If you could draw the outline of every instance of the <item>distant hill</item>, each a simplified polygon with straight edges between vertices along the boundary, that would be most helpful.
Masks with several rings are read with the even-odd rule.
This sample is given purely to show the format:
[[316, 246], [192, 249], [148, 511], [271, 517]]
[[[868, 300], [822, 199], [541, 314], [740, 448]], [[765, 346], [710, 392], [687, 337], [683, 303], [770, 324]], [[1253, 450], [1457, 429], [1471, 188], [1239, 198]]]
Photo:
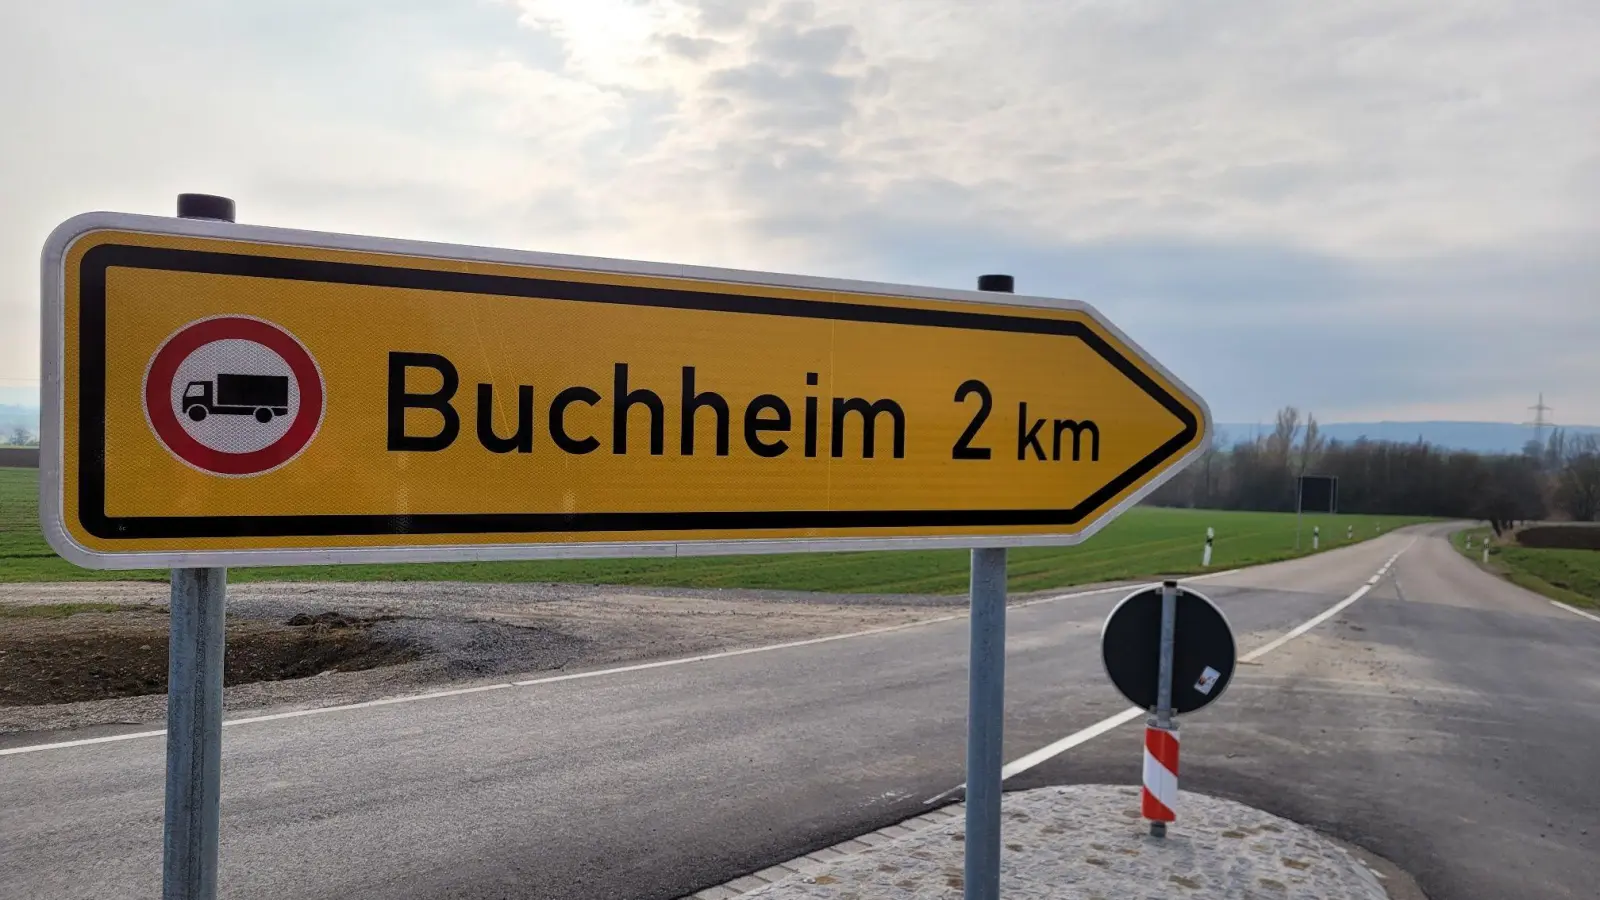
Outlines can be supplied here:
[[[1513, 423], [1449, 421], [1393, 422], [1384, 421], [1364, 423], [1319, 423], [1320, 430], [1332, 440], [1351, 442], [1364, 437], [1376, 441], [1414, 442], [1420, 439], [1435, 446], [1481, 453], [1517, 453], [1533, 436], [1533, 429]], [[1217, 428], [1222, 437], [1221, 443], [1228, 446], [1248, 441], [1256, 434], [1269, 434], [1273, 426], [1269, 423], [1218, 423]], [[1569, 434], [1600, 434], [1600, 426], [1559, 426]]]

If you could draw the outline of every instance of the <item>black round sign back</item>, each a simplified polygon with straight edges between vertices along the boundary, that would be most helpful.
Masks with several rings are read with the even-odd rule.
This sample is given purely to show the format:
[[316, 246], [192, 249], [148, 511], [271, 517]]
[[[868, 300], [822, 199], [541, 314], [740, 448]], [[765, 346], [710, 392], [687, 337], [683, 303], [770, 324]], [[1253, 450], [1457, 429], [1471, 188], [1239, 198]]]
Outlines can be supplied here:
[[[1182, 586], [1177, 590], [1172, 691], [1172, 710], [1177, 714], [1193, 713], [1217, 699], [1227, 687], [1236, 666], [1236, 647], [1233, 633], [1224, 615], [1208, 598]], [[1102, 652], [1106, 671], [1119, 691], [1136, 706], [1149, 710], [1156, 706], [1160, 648], [1162, 589], [1157, 586], [1130, 593], [1109, 615], [1103, 627]]]

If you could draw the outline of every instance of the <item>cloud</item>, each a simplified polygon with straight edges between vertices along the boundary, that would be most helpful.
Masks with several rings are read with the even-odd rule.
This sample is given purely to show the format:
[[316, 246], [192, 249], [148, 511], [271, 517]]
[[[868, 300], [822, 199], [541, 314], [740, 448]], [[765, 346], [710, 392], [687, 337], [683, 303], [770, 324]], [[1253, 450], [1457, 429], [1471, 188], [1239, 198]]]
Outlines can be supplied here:
[[718, 49], [722, 46], [720, 42], [707, 37], [693, 37], [686, 35], [673, 33], [660, 36], [658, 40], [667, 50], [692, 62], [702, 63]]
[[707, 83], [712, 90], [721, 92], [732, 100], [732, 107], [744, 113], [752, 124], [763, 128], [807, 130], [836, 127], [853, 112], [853, 83], [849, 78], [818, 68], [786, 71], [767, 62], [755, 62], [713, 73]]
[[754, 8], [759, 5], [749, 0], [701, 0], [697, 5], [699, 25], [709, 32], [724, 32], [737, 29], [745, 24]]
[[1600, 421], [1594, 257], [1600, 238], [1600, 132], [1591, 126], [1600, 80], [1600, 8], [1587, 0], [1440, 5], [1426, 0], [1368, 0], [1284, 8], [1267, 0], [1090, 4], [997, 0], [976, 8], [960, 0], [847, 3], [842, 0], [480, 0], [470, 3], [226, 4], [179, 0], [132, 6], [69, 0], [0, 8], [0, 78], [29, 88], [0, 94], [0, 116], [17, 136], [0, 149], [0, 286], [0, 379], [36, 373], [36, 248], [54, 222], [90, 207], [166, 213], [178, 190], [231, 192], [248, 221], [449, 241], [959, 286], [983, 271], [1012, 271], [1024, 291], [1091, 300], [1207, 395], [1219, 417], [1252, 421], [1289, 402], [1353, 418], [1397, 409], [1514, 418], [1540, 389], [1568, 416]]

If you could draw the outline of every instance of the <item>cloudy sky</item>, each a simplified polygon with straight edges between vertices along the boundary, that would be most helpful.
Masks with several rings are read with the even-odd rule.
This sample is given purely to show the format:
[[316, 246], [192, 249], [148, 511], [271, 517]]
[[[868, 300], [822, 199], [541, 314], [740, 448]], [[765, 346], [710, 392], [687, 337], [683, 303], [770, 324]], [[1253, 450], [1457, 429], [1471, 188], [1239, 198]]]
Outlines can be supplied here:
[[981, 272], [1013, 272], [1023, 292], [1089, 300], [1208, 398], [1219, 421], [1255, 421], [1292, 402], [1328, 421], [1387, 418], [1521, 419], [1540, 390], [1564, 423], [1600, 422], [1600, 60], [1600, 4], [1590, 0], [1348, 0], [1338, 3], [1267, 0], [881, 0], [148, 0], [2, 1], [0, 16], [0, 403], [37, 396], [38, 249], [55, 223], [90, 208], [168, 214], [183, 189], [229, 194], [250, 223], [964, 288]]

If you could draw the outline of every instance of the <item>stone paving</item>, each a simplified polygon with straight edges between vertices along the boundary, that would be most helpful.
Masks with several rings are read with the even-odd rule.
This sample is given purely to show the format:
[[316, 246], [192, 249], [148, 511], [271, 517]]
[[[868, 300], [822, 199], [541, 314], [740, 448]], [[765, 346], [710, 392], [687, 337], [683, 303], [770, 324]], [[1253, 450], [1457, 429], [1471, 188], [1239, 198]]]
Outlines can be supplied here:
[[[1152, 838], [1140, 815], [1138, 788], [1098, 785], [1055, 787], [1006, 794], [1003, 803], [1001, 895], [1006, 900], [1140, 900], [1144, 898], [1219, 898], [1236, 900], [1386, 900], [1388, 894], [1372, 870], [1341, 847], [1305, 827], [1237, 803], [1190, 793], [1182, 794], [1178, 820], [1165, 839]], [[959, 814], [920, 818], [921, 826], [898, 826], [848, 843], [859, 852], [824, 851], [696, 895], [702, 898], [738, 897], [759, 900], [954, 900], [962, 898], [964, 821]]]

